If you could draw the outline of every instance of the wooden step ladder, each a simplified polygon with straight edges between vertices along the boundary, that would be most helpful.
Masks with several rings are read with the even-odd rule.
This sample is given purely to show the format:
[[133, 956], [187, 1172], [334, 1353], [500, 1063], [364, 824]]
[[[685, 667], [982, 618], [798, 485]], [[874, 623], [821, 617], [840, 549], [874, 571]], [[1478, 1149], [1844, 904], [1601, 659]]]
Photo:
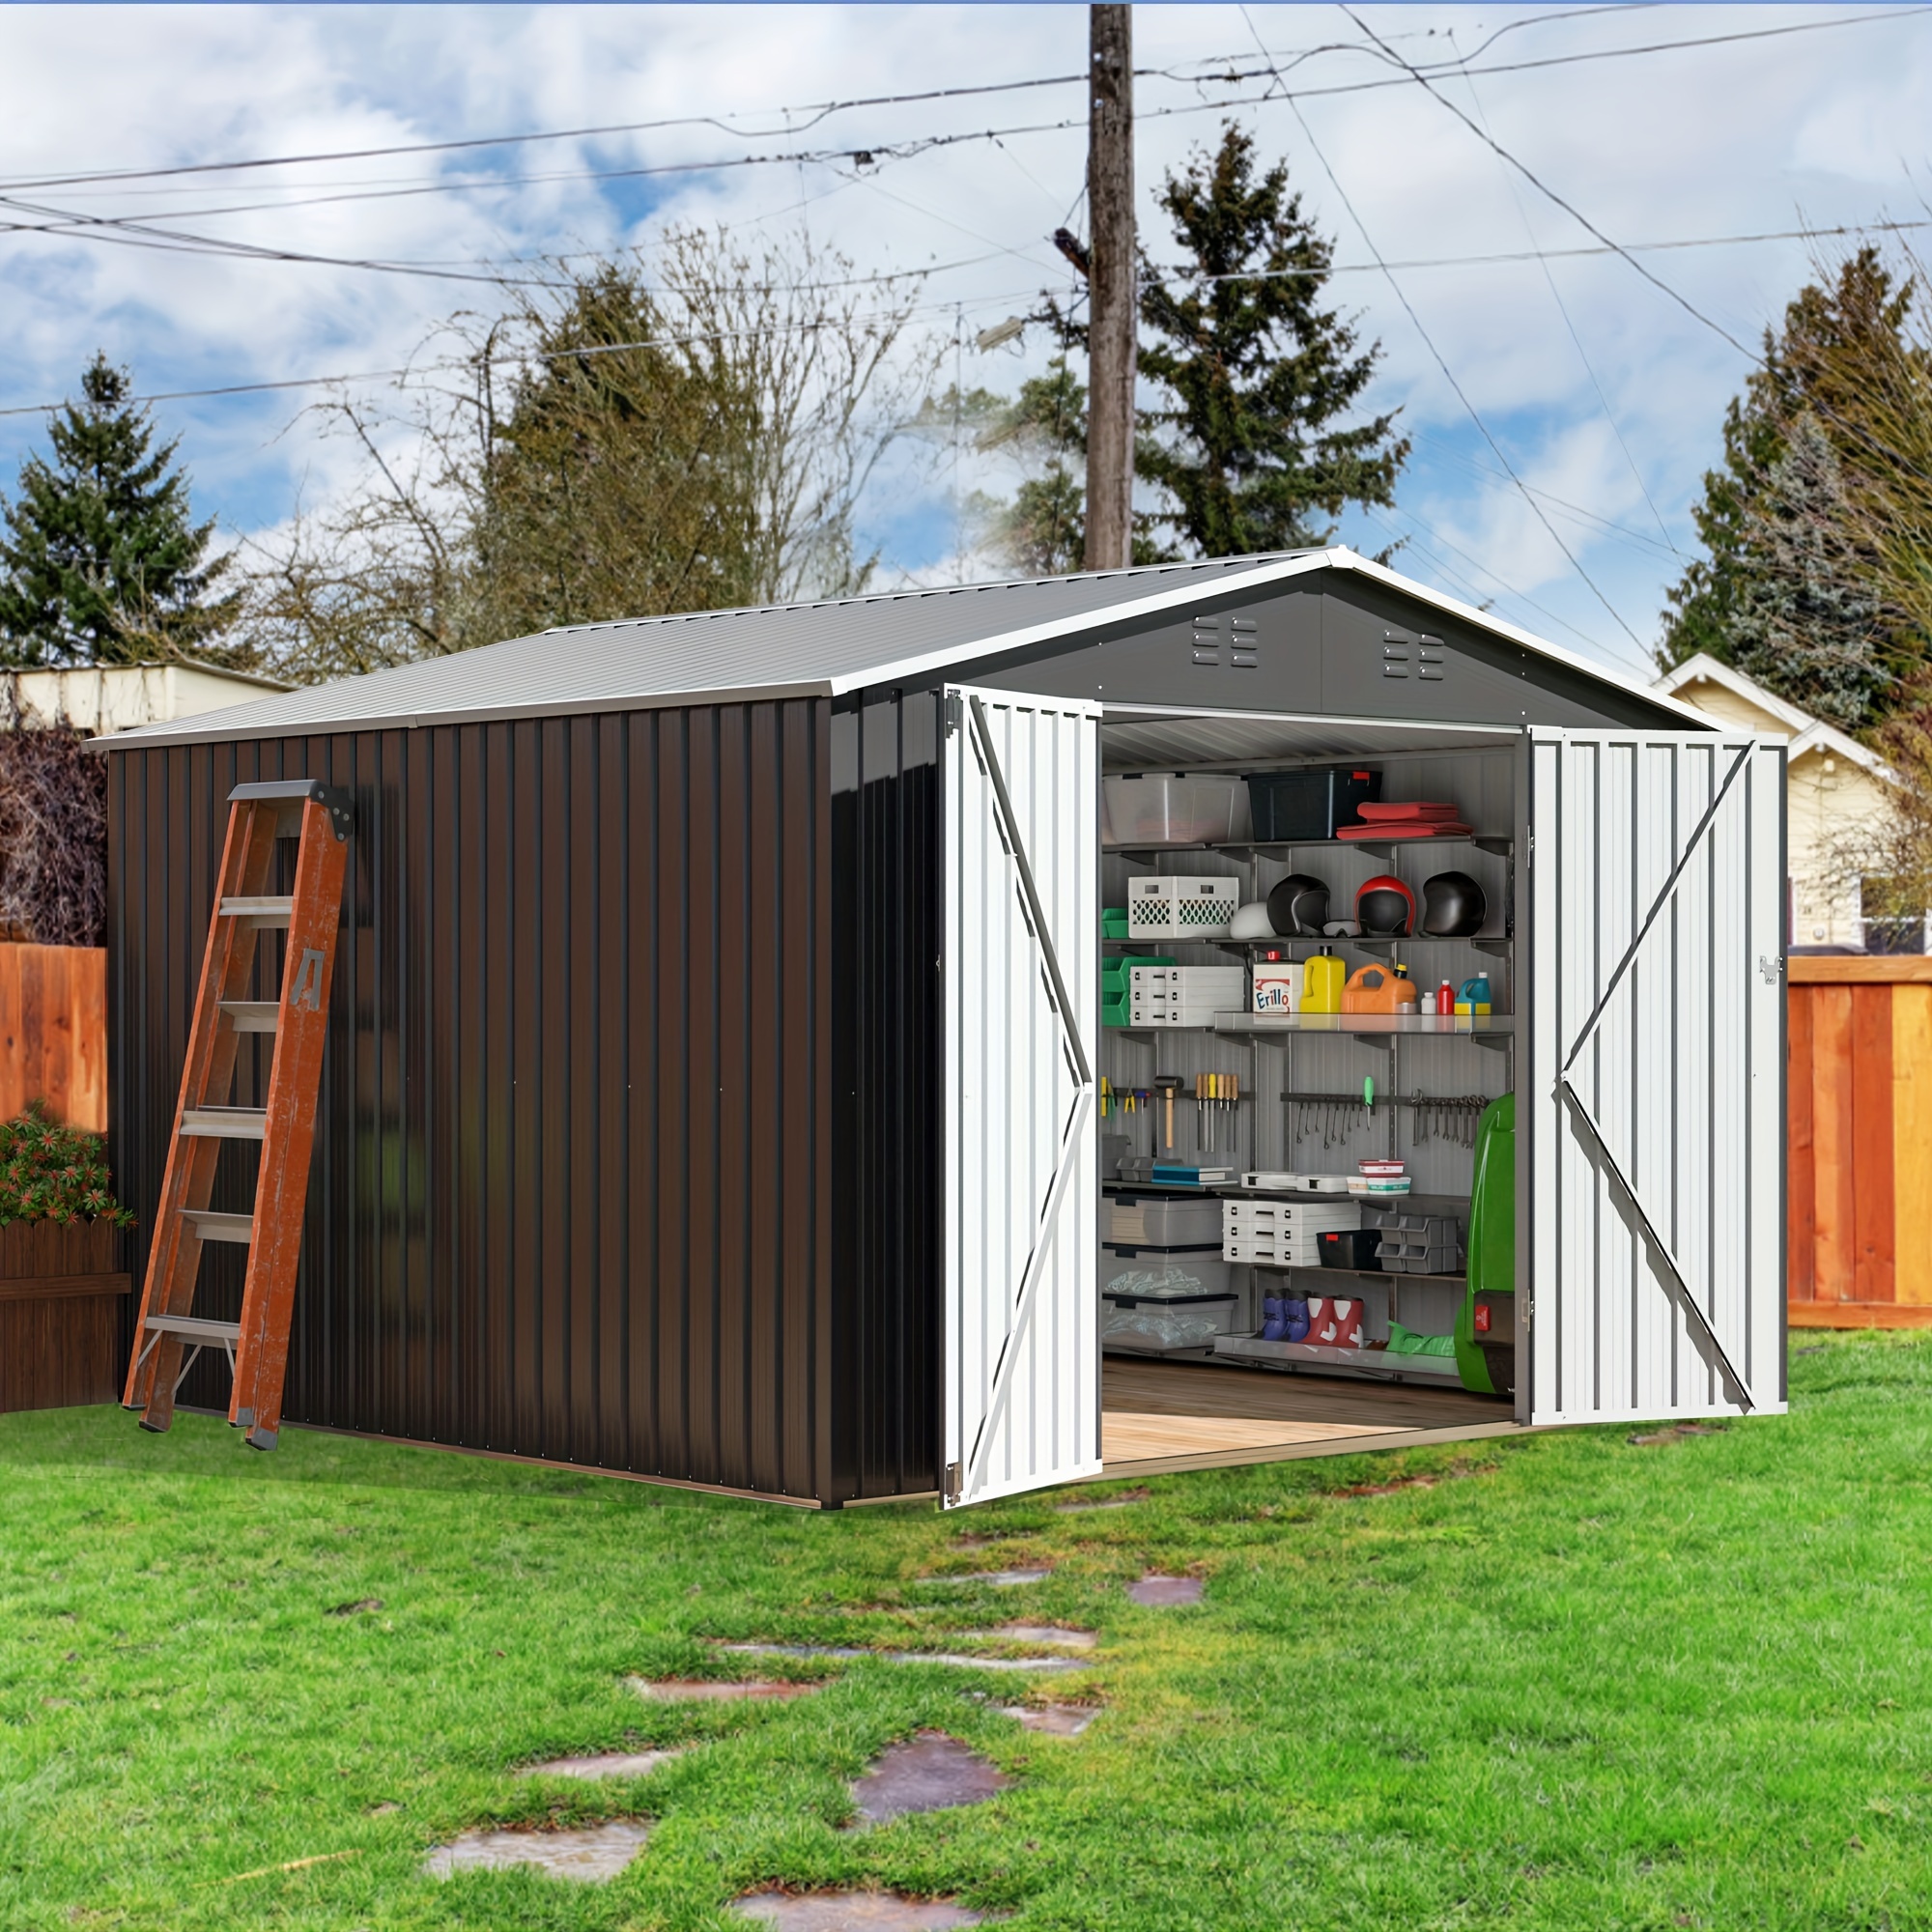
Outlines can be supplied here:
[[[180, 1384], [203, 1349], [222, 1349], [234, 1377], [228, 1420], [258, 1449], [271, 1449], [277, 1439], [352, 812], [348, 793], [312, 780], [241, 783], [229, 793], [231, 810], [179, 1102], [153, 1235], [134, 1353], [123, 1401], [151, 1432], [168, 1429]], [[202, 1246], [210, 1240], [248, 1245], [241, 1321], [207, 1320], [191, 1313]], [[259, 1141], [261, 1151], [252, 1214], [209, 1208], [222, 1140]], [[241, 1037], [270, 1034], [274, 1041], [264, 1108], [229, 1104]], [[279, 928], [288, 932], [278, 1001], [248, 1000], [259, 933]], [[285, 896], [268, 895], [278, 838], [298, 839], [293, 893]]]

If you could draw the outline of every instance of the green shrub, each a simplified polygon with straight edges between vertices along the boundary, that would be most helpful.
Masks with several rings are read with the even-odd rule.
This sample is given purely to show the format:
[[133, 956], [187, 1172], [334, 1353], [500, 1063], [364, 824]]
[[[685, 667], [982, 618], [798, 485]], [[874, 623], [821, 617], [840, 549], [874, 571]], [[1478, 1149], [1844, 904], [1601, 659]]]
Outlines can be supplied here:
[[50, 1220], [63, 1225], [76, 1218], [103, 1218], [118, 1227], [132, 1227], [135, 1216], [115, 1200], [101, 1138], [62, 1124], [48, 1117], [44, 1101], [35, 1100], [17, 1119], [0, 1123], [0, 1227], [15, 1221]]

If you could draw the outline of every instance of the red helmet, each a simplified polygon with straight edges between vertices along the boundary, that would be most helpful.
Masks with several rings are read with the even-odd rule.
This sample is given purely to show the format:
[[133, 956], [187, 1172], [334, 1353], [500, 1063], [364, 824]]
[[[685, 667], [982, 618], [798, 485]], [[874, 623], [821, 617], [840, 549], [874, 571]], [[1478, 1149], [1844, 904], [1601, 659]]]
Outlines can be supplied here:
[[1405, 882], [1392, 875], [1382, 874], [1369, 879], [1357, 891], [1355, 897], [1355, 918], [1363, 936], [1406, 936], [1413, 930], [1416, 909], [1414, 895]]

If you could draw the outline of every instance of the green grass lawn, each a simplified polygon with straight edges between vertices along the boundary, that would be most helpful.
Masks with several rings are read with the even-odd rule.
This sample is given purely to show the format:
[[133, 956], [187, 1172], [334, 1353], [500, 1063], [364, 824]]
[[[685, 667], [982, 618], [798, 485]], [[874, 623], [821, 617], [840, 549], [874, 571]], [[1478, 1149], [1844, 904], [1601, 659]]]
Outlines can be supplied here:
[[[117, 1409], [0, 1417], [0, 1926], [721, 1928], [730, 1897], [762, 1884], [877, 1883], [1009, 1913], [1021, 1928], [1895, 1927], [1932, 1923], [1932, 1341], [1798, 1336], [1791, 1415], [1641, 1446], [1612, 1429], [1167, 1478], [1131, 1508], [1064, 1515], [1042, 1496], [947, 1518], [916, 1505], [824, 1516], [292, 1431], [268, 1458], [201, 1416], [152, 1438]], [[1041, 1680], [1035, 1696], [1098, 1695], [1106, 1715], [1074, 1741], [1030, 1734], [997, 1712], [1018, 1682], [932, 1665], [791, 1664], [827, 1688], [787, 1704], [649, 1706], [622, 1687], [624, 1674], [753, 1674], [707, 1638], [925, 1642], [1012, 1617], [1088, 1626], [1103, 1638], [1092, 1673]], [[612, 1884], [584, 1887], [526, 1872], [421, 1877], [425, 1850], [467, 1825], [625, 1816], [658, 1821], [643, 1856]], [[852, 1832], [846, 1783], [886, 1743], [929, 1725], [969, 1741], [1018, 1779], [993, 1804]], [[515, 1778], [520, 1762], [626, 1745], [700, 1744], [646, 1779], [609, 1787]], [[1138, 1609], [1122, 1587], [1149, 1567], [1207, 1577], [1200, 1608]], [[935, 1572], [1052, 1562], [1050, 1581], [1009, 1591], [934, 1584]], [[966, 1532], [1009, 1535], [997, 1551], [954, 1549]]]

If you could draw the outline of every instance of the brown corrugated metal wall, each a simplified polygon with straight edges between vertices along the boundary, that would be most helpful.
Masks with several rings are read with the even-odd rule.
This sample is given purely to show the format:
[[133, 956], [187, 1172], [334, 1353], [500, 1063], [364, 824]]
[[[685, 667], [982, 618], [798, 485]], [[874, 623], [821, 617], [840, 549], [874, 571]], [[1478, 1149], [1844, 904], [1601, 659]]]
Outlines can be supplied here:
[[[828, 704], [799, 700], [121, 752], [110, 754], [110, 1002], [114, 1146], [128, 1198], [144, 1216], [157, 1196], [230, 785], [250, 779], [312, 775], [349, 789], [357, 810], [291, 1366], [288, 1418], [784, 1495], [832, 1497], [832, 837]], [[239, 1304], [239, 1252], [207, 1254], [197, 1312], [232, 1315]], [[183, 1399], [226, 1407], [225, 1371], [202, 1367]], [[246, 1174], [225, 1173], [216, 1205], [246, 1206]]]

